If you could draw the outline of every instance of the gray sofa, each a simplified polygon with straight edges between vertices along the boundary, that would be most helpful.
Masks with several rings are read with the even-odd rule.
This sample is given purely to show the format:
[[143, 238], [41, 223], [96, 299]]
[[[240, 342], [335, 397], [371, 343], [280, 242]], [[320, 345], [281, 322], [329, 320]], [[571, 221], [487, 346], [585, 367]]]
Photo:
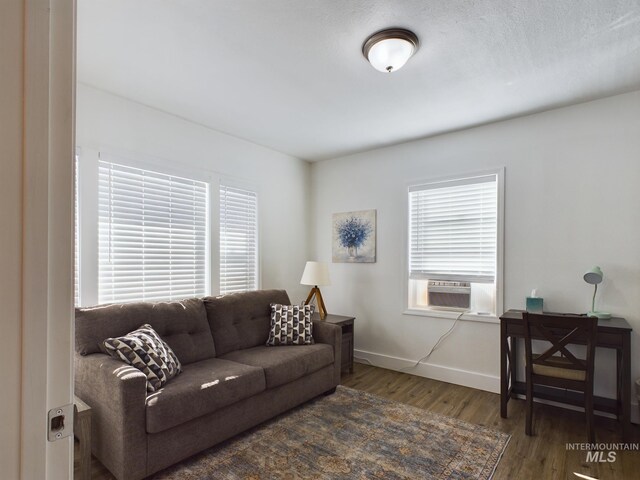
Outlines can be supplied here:
[[[195, 298], [173, 302], [121, 304], [76, 309], [75, 393], [92, 408], [92, 452], [119, 480], [141, 479], [235, 435], [321, 394], [333, 391], [340, 381], [341, 332], [339, 327], [322, 322], [313, 322], [314, 345], [266, 347], [270, 324], [270, 303], [291, 304], [284, 290], [265, 290], [217, 297]], [[183, 372], [158, 391], [149, 394], [146, 389], [146, 378], [142, 372], [101, 352], [100, 345], [105, 338], [124, 335], [146, 323], [150, 324], [171, 347], [183, 365]]]

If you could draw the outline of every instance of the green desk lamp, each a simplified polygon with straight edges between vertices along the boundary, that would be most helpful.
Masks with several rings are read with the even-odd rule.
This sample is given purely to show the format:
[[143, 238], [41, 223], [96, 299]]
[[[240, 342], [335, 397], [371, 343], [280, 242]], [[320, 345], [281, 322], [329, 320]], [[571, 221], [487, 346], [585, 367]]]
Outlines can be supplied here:
[[603, 273], [600, 267], [596, 266], [590, 270], [585, 273], [583, 277], [586, 283], [594, 285], [594, 294], [593, 294], [591, 310], [587, 314], [589, 317], [594, 316], [600, 319], [610, 319], [612, 314], [603, 312], [599, 312], [595, 310], [595, 299], [597, 291], [598, 284], [603, 281]]

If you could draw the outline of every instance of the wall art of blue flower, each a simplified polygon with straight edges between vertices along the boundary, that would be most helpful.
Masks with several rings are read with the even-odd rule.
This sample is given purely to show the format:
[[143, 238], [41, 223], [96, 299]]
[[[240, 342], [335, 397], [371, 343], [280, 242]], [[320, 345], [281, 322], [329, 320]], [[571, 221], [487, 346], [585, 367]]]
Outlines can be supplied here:
[[357, 255], [357, 249], [363, 245], [371, 234], [372, 230], [371, 224], [367, 221], [354, 216], [352, 216], [337, 223], [336, 227], [339, 241], [342, 246], [349, 249], [353, 249], [355, 255]]

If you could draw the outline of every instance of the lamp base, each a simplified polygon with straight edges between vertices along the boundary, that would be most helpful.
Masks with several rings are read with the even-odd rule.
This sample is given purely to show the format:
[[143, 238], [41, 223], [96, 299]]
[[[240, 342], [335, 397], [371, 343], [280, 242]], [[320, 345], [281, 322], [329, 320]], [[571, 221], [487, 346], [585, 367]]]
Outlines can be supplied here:
[[592, 317], [596, 317], [600, 319], [611, 319], [612, 317], [611, 313], [595, 311], [591, 311], [587, 313], [587, 316]]
[[305, 302], [305, 306], [306, 305], [310, 304], [314, 296], [316, 297], [316, 301], [318, 309], [318, 312], [320, 316], [321, 320], [324, 320], [327, 315], [326, 307], [325, 306], [320, 290], [318, 286], [314, 286], [311, 290]]

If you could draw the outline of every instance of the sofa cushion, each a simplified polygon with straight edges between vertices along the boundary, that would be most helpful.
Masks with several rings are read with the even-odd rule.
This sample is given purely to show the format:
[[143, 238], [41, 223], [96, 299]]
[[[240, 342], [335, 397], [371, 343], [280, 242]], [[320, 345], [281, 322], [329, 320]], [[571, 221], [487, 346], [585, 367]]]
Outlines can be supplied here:
[[149, 434], [163, 431], [217, 410], [265, 390], [265, 377], [262, 368], [221, 359], [213, 358], [183, 366], [183, 372], [160, 390], [147, 396], [146, 415], [146, 427]]
[[313, 344], [314, 340], [312, 334], [313, 323], [311, 317], [314, 309], [314, 305], [293, 305], [271, 304], [271, 309], [270, 330], [269, 337], [266, 343], [267, 346], [292, 345], [298, 345]]
[[231, 294], [219, 297], [205, 297], [204, 302], [208, 321], [211, 328], [216, 350], [218, 356], [237, 350], [244, 349], [265, 344], [269, 335], [271, 307], [271, 303], [290, 304], [289, 298], [285, 290], [262, 290]]
[[173, 351], [158, 335], [150, 325], [146, 324], [122, 337], [109, 338], [104, 341], [104, 346], [109, 355], [126, 363], [142, 371], [147, 378], [147, 391], [155, 392], [182, 371], [181, 363]]
[[333, 346], [325, 344], [315, 344], [313, 345], [269, 347], [260, 346], [244, 350], [239, 350], [227, 354], [222, 358], [243, 364], [263, 367], [265, 375], [267, 388], [272, 388], [295, 380], [316, 371], [334, 362]]
[[149, 324], [173, 350], [183, 365], [213, 357], [216, 353], [204, 306], [201, 299], [192, 298], [178, 301], [153, 303], [145, 302], [106, 305], [76, 309], [76, 351], [82, 355], [101, 352], [100, 346], [105, 339], [124, 335], [144, 324]]

